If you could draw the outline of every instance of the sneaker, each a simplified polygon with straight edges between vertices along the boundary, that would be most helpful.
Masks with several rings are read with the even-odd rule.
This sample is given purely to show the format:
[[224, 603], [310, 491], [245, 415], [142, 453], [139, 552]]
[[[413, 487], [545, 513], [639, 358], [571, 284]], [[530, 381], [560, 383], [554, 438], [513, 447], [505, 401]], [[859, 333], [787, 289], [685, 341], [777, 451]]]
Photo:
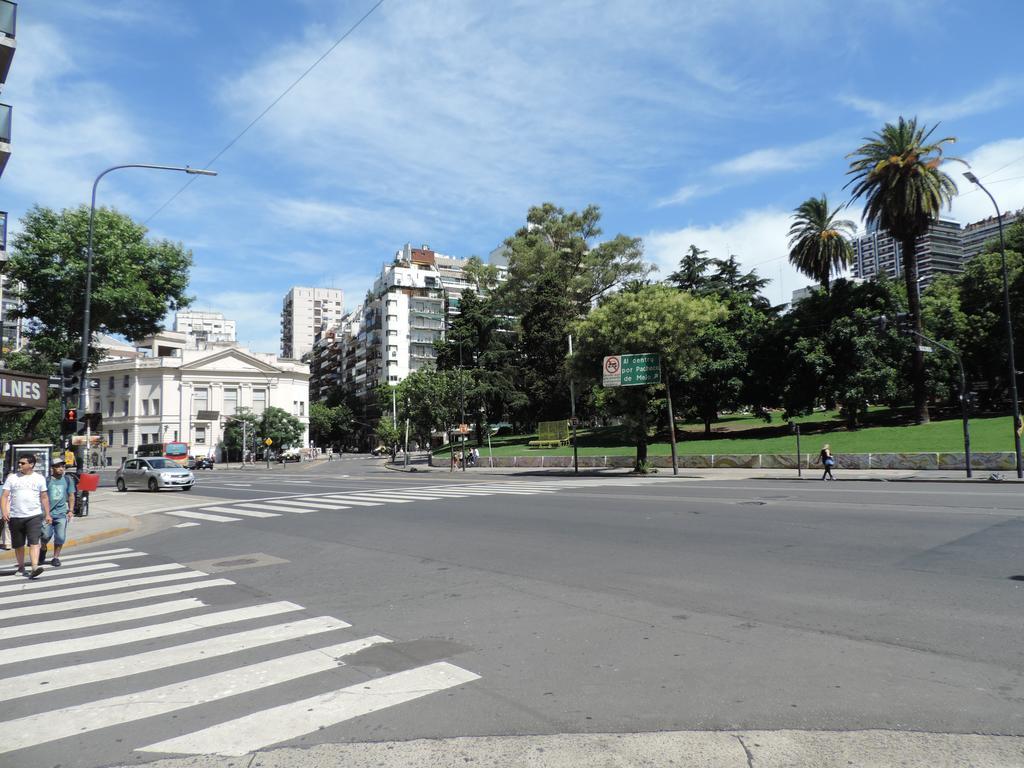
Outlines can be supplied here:
[[41, 567], [36, 567], [28, 576], [29, 579], [35, 579], [42, 574], [44, 569]]
[[56, 568], [61, 566], [61, 562], [59, 558], [55, 557], [51, 559], [51, 566]]

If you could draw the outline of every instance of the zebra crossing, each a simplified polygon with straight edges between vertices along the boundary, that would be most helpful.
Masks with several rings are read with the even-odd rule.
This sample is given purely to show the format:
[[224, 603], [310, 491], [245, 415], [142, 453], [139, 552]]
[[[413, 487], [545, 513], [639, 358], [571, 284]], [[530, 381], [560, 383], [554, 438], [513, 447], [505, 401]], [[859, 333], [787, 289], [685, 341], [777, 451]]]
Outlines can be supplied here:
[[[58, 750], [87, 749], [91, 737], [100, 751], [113, 741], [119, 748], [141, 753], [238, 756], [293, 740], [356, 718], [476, 681], [480, 675], [442, 660], [374, 678], [345, 662], [366, 649], [386, 646], [393, 641], [381, 635], [355, 636], [351, 623], [329, 615], [305, 615], [305, 607], [288, 601], [256, 602], [229, 579], [219, 578], [178, 563], [126, 560], [149, 555], [126, 547], [88, 553], [67, 554], [60, 569], [48, 569], [42, 580], [30, 582], [18, 576], [0, 577], [0, 616], [10, 656], [0, 694], [0, 764], [9, 765], [15, 751], [24, 764], [44, 764]], [[179, 583], [152, 589], [136, 589], [158, 579]], [[198, 589], [221, 587], [220, 593], [197, 594]], [[65, 600], [88, 592], [89, 599]], [[94, 595], [101, 589], [115, 594]]]
[[[466, 499], [500, 495], [513, 496], [540, 496], [554, 494], [561, 490], [607, 486], [634, 486], [638, 481], [631, 478], [588, 479], [584, 480], [564, 480], [556, 482], [536, 482], [515, 480], [477, 483], [412, 486], [276, 497], [261, 500], [221, 501], [195, 508], [165, 511], [160, 514], [187, 520], [174, 527], [193, 527], [202, 523], [223, 523], [238, 522], [244, 519], [280, 517], [284, 515], [343, 510], [355, 507], [371, 507], [393, 504]], [[648, 478], [643, 483], [659, 482], [658, 478]]]

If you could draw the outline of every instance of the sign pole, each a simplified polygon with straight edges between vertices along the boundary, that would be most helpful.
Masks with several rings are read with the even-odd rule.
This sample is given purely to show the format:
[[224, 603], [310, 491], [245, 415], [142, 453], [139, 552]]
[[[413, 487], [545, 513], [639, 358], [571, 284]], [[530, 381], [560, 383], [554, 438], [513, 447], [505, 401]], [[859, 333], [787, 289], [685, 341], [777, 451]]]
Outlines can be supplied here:
[[669, 377], [666, 370], [665, 375], [665, 384], [668, 408], [669, 428], [671, 447], [673, 474], [678, 476], [678, 466], [676, 436], [674, 426], [674, 418], [671, 393], [670, 390]]
[[[576, 406], [574, 377], [570, 372], [571, 419], [572, 433], [574, 474], [578, 474], [579, 470], [578, 462], [577, 431]], [[573, 342], [571, 333], [568, 337], [568, 347], [570, 359], [573, 353]]]

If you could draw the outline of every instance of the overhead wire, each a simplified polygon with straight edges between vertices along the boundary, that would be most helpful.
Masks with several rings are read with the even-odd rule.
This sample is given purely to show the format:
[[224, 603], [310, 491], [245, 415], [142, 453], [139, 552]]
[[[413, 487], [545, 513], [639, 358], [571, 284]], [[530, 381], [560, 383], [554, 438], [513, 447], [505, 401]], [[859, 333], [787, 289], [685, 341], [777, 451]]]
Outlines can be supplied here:
[[[267, 114], [366, 20], [383, 4], [385, 0], [378, 0], [368, 11], [353, 24], [322, 54], [295, 79], [234, 137], [203, 166], [209, 168], [228, 151], [253, 127]], [[146, 225], [169, 205], [179, 196], [196, 180], [197, 176], [190, 176], [187, 181], [142, 223]]]

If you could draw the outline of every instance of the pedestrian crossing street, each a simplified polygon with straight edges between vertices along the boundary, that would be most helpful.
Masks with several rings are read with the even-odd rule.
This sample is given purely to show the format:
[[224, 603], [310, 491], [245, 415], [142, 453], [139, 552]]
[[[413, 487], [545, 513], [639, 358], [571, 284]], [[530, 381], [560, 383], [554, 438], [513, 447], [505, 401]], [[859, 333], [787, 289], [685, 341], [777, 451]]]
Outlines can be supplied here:
[[53, 755], [110, 747], [143, 753], [237, 756], [292, 741], [334, 725], [479, 680], [477, 674], [442, 660], [374, 678], [345, 662], [362, 651], [393, 642], [380, 634], [359, 637], [350, 623], [332, 616], [306, 616], [303, 606], [285, 601], [253, 603], [248, 593], [233, 588], [234, 582], [175, 563], [152, 563], [146, 552], [120, 548], [64, 556], [61, 569], [48, 568], [41, 579], [31, 582], [19, 576], [0, 576], [0, 618], [7, 654], [4, 685], [0, 687], [0, 765], [11, 765], [17, 752], [20, 765], [54, 764]]
[[642, 482], [632, 478], [589, 478], [584, 480], [562, 480], [555, 482], [538, 482], [514, 480], [477, 483], [436, 485], [324, 493], [242, 501], [229, 500], [195, 508], [163, 511], [165, 515], [186, 520], [174, 527], [191, 527], [204, 523], [229, 523], [243, 520], [279, 517], [284, 515], [343, 510], [356, 507], [369, 507], [430, 501], [469, 499], [496, 495], [519, 496], [540, 496], [554, 494], [561, 490], [610, 486], [632, 486], [638, 483], [665, 482], [668, 478], [645, 478]]

